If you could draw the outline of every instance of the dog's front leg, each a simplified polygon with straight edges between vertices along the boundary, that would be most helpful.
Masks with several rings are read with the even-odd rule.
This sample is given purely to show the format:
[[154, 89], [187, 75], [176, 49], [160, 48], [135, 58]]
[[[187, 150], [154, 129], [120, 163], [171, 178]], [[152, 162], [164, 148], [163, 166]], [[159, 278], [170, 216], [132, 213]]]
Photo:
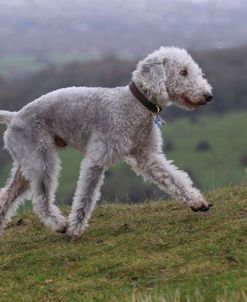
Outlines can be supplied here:
[[85, 158], [81, 165], [81, 169], [77, 187], [73, 202], [71, 214], [69, 216], [69, 223], [67, 233], [71, 238], [73, 240], [79, 239], [83, 231], [86, 227], [89, 219], [98, 199], [99, 199], [100, 195], [100, 187], [103, 183], [104, 167], [96, 164], [89, 159]]
[[158, 185], [160, 189], [166, 192], [174, 198], [190, 206], [193, 211], [207, 211], [211, 205], [207, 203], [207, 202], [202, 195], [199, 190], [194, 187], [192, 182], [187, 173], [183, 171], [177, 169], [171, 162], [167, 160], [163, 154], [155, 153], [149, 153], [144, 151], [140, 154], [136, 155], [127, 159], [127, 162], [131, 165], [133, 169], [138, 175], [142, 175], [146, 181], [151, 181]]

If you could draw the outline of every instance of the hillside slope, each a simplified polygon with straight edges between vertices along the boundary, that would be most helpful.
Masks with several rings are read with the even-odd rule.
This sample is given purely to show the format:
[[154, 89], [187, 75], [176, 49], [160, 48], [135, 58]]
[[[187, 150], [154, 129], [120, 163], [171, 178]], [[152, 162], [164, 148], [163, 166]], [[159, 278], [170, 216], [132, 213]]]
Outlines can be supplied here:
[[107, 204], [99, 206], [93, 215], [91, 222], [82, 239], [77, 242], [70, 242], [64, 234], [55, 234], [41, 226], [40, 222], [30, 213], [20, 213], [9, 226], [0, 246], [0, 283], [1, 301], [88, 301], [141, 301], [145, 295], [157, 296], [161, 295], [174, 297], [178, 289], [182, 297], [175, 300], [171, 298], [166, 301], [185, 301], [185, 297], [190, 297], [190, 301], [244, 301], [244, 290], [247, 290], [247, 187], [230, 187], [207, 194], [208, 198], [215, 205], [209, 213], [194, 213], [185, 207], [173, 202], [151, 202], [140, 205]]

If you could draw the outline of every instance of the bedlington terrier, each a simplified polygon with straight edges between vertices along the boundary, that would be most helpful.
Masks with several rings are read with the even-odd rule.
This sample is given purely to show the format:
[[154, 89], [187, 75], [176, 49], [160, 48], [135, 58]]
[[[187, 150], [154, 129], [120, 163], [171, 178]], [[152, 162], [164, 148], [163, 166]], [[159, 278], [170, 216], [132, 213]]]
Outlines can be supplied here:
[[[27, 105], [17, 112], [0, 111], [0, 123], [8, 125], [4, 137], [5, 146], [13, 158], [13, 165], [11, 176], [6, 185], [0, 192], [0, 229], [2, 234], [6, 224], [20, 203], [29, 195], [32, 199], [33, 209], [45, 225], [58, 232], [65, 232], [73, 239], [78, 239], [87, 225], [90, 216], [100, 196], [100, 187], [103, 183], [104, 173], [106, 169], [120, 159], [124, 159], [138, 175], [141, 174], [145, 180], [154, 182], [163, 190], [179, 201], [189, 206], [193, 211], [207, 211], [210, 206], [199, 191], [194, 186], [187, 173], [179, 170], [169, 161], [165, 157], [162, 151], [162, 141], [158, 114], [161, 109], [173, 104], [186, 109], [194, 110], [199, 106], [205, 104], [212, 99], [211, 88], [199, 67], [193, 60], [186, 50], [173, 47], [161, 47], [138, 63], [136, 70], [132, 73], [132, 83], [126, 87], [106, 88], [71, 87], [56, 90], [40, 97]], [[82, 152], [85, 156], [81, 164], [80, 175], [68, 222], [54, 203], [54, 199], [60, 167], [60, 163], [57, 153], [58, 149], [67, 146], [72, 147]]]

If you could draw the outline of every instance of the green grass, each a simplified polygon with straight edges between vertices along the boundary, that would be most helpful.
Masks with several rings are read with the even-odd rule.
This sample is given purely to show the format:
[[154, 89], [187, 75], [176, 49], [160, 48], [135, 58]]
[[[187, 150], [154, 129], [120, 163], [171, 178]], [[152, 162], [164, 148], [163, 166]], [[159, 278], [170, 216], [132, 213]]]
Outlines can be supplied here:
[[[0, 246], [0, 282], [1, 302], [22, 301], [141, 301], [163, 301], [156, 297], [168, 297], [166, 302], [199, 301], [207, 302], [222, 301], [245, 301], [243, 292], [247, 290], [247, 187], [230, 187], [208, 193], [207, 199], [215, 205], [208, 213], [194, 213], [187, 208], [174, 202], [150, 202], [139, 205], [121, 204], [108, 204], [100, 205], [93, 214], [90, 224], [80, 241], [71, 243], [65, 234], [55, 234], [48, 230], [29, 211], [17, 215], [7, 229]], [[69, 209], [65, 209], [66, 215]]]

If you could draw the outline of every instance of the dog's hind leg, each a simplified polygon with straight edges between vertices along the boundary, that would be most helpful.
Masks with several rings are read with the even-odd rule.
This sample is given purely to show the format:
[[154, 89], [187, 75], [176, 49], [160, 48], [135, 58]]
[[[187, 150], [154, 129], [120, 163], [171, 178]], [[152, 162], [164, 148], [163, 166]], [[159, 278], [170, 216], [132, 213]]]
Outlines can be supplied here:
[[100, 188], [103, 182], [105, 167], [96, 163], [88, 158], [85, 158], [81, 165], [81, 170], [76, 191], [73, 202], [71, 214], [69, 216], [69, 223], [67, 233], [73, 240], [78, 239], [81, 235], [83, 231], [86, 227], [89, 219], [98, 199], [99, 199], [100, 195]]
[[28, 180], [24, 177], [19, 167], [14, 167], [12, 171], [11, 176], [6, 185], [0, 192], [0, 233], [3, 233], [4, 229], [4, 228], [11, 217], [14, 213], [20, 203], [25, 200], [26, 197], [29, 190], [29, 184]]
[[[60, 168], [60, 162], [55, 150], [51, 149], [45, 149], [41, 152], [37, 152], [32, 154], [33, 160], [29, 159], [29, 163], [24, 166], [24, 172], [26, 176], [30, 179], [30, 187], [32, 196], [33, 210], [39, 217], [44, 224], [53, 230], [59, 232], [65, 232], [67, 223], [65, 218], [62, 214], [59, 208], [54, 204], [55, 198], [55, 194], [57, 186], [57, 180]], [[30, 162], [34, 162], [31, 165]]]

